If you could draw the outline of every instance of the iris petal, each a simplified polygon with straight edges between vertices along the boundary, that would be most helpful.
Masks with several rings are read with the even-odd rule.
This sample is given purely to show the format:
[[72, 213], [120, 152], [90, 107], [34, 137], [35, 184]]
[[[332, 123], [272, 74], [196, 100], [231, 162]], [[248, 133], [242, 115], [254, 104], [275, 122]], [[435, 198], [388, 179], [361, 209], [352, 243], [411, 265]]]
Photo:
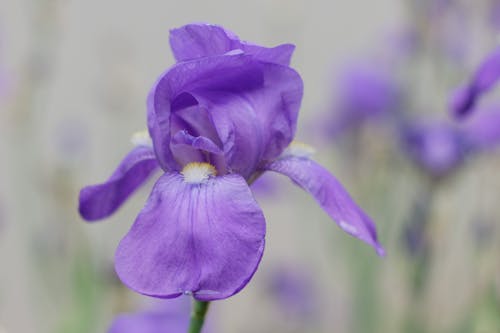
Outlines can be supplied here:
[[263, 83], [261, 88], [250, 91], [243, 92], [243, 96], [250, 102], [254, 109], [258, 120], [262, 129], [264, 148], [263, 159], [268, 160], [272, 160], [279, 156], [284, 149], [290, 144], [295, 135], [297, 120], [303, 94], [303, 83], [299, 74], [294, 70], [288, 67], [275, 64], [266, 63], [262, 65]]
[[254, 171], [257, 164], [262, 160], [272, 160], [279, 156], [292, 140], [295, 134], [297, 119], [303, 92], [302, 80], [296, 72], [288, 67], [272, 64], [261, 64], [260, 69], [263, 75], [261, 85], [257, 88], [240, 91], [199, 89], [191, 93], [198, 101], [199, 105], [207, 109], [212, 118], [217, 130], [226, 154], [227, 163], [232, 170], [241, 174], [246, 177]]
[[204, 92], [194, 95], [199, 102], [200, 106], [208, 111], [212, 118], [223, 147], [226, 163], [232, 172], [240, 174], [245, 178], [249, 177], [255, 169], [263, 154], [263, 150], [264, 146], [262, 141], [263, 133], [261, 128], [255, 111], [250, 103], [239, 95], [226, 92]]
[[377, 235], [374, 223], [361, 209], [354, 201], [337, 179], [321, 166], [308, 158], [304, 158], [289, 156], [277, 160], [272, 162], [266, 166], [267, 170], [274, 171], [285, 175], [302, 188], [311, 194], [325, 212], [347, 233], [365, 242], [373, 247], [379, 255], [383, 255], [384, 251], [377, 239]]
[[207, 138], [202, 136], [193, 136], [186, 132], [188, 131], [180, 131], [173, 136], [172, 143], [175, 144], [180, 144], [192, 146], [193, 148], [202, 150], [208, 152], [218, 154], [222, 154], [222, 151], [214, 142]]
[[122, 161], [116, 170], [108, 180], [104, 183], [85, 187], [81, 190], [79, 198], [79, 210], [82, 217], [89, 221], [95, 221], [106, 217], [114, 213], [131, 194], [146, 181], [159, 166], [152, 148], [141, 146], [133, 149]]
[[222, 55], [234, 50], [241, 50], [245, 53], [260, 61], [275, 63], [288, 66], [295, 47], [291, 44], [284, 44], [271, 48], [264, 47], [247, 42], [242, 41], [232, 32], [220, 26], [200, 23], [201, 24], [189, 24], [170, 31], [170, 44], [175, 57], [177, 61], [186, 61], [209, 56]]
[[153, 87], [148, 97], [148, 128], [159, 163], [164, 170], [179, 170], [181, 166], [176, 161], [170, 148], [172, 104], [179, 96], [185, 96], [188, 92], [198, 89], [207, 88], [216, 91], [257, 89], [262, 83], [262, 74], [255, 62], [251, 58], [241, 55], [225, 55], [198, 59], [194, 61], [180, 63], [174, 66], [163, 74]]
[[132, 289], [140, 293], [157, 297], [172, 298], [188, 292], [199, 300], [212, 300], [226, 298], [236, 293], [246, 285], [256, 270], [264, 251], [265, 220], [260, 208], [254, 199], [244, 179], [236, 174], [219, 177], [212, 177], [199, 184], [190, 184], [185, 182], [181, 174], [175, 173], [166, 173], [156, 183], [146, 205], [137, 218], [131, 229], [121, 242], [116, 252], [115, 261], [116, 270], [122, 281]]
[[[213, 119], [212, 106], [221, 112], [219, 106], [230, 105], [233, 109], [228, 117], [232, 117], [240, 110], [252, 109], [255, 115], [246, 120], [244, 127], [260, 128], [252, 135], [248, 135], [243, 146], [235, 145], [233, 150], [238, 150], [242, 156], [251, 140], [255, 140], [250, 144], [255, 145], [261, 142], [263, 151], [259, 155], [262, 159], [269, 160], [276, 158], [291, 141], [294, 135], [303, 91], [302, 81], [298, 73], [291, 68], [275, 64], [258, 62], [247, 56], [239, 54], [208, 57], [178, 64], [164, 74], [159, 80], [151, 92], [148, 102], [148, 125], [158, 159], [165, 170], [180, 170], [170, 146], [172, 126], [172, 111], [186, 119], [189, 110], [202, 106]], [[189, 96], [196, 98], [198, 105], [192, 100], [184, 109], [175, 110], [170, 104], [180, 96]], [[206, 134], [213, 142], [218, 141], [210, 134]], [[224, 147], [225, 152], [229, 149]], [[217, 123], [214, 119], [213, 124]]]

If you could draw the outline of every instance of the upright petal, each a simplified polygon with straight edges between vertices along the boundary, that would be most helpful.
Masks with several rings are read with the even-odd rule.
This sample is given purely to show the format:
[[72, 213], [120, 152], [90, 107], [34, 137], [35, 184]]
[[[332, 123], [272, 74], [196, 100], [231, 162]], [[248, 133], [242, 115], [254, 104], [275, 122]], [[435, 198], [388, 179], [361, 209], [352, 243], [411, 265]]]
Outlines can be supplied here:
[[235, 156], [229, 156], [228, 164], [234, 168], [236, 172], [241, 172], [246, 178], [248, 170], [254, 170], [255, 163], [261, 160], [272, 160], [279, 156], [292, 140], [295, 134], [297, 120], [303, 93], [303, 85], [300, 75], [291, 68], [274, 64], [264, 63], [259, 65], [259, 70], [262, 74], [262, 80], [259, 85], [249, 89], [242, 90], [231, 87], [217, 90], [201, 88], [192, 93], [202, 107], [207, 108], [208, 112], [212, 117], [226, 151], [234, 152]]
[[321, 166], [312, 160], [305, 157], [287, 156], [272, 162], [266, 166], [267, 170], [274, 171], [285, 175], [302, 188], [311, 194], [321, 207], [344, 231], [353, 236], [360, 239], [373, 247], [379, 255], [384, 255], [384, 251], [378, 241], [375, 226], [372, 220], [357, 205], [337, 179]]
[[292, 56], [295, 49], [295, 45], [291, 44], [282, 44], [275, 47], [269, 48], [260, 46], [247, 42], [241, 41], [241, 48], [245, 54], [251, 55], [257, 60], [264, 62], [272, 63], [281, 65], [285, 66], [289, 66], [291, 61]]
[[124, 158], [110, 178], [104, 183], [85, 187], [80, 191], [79, 202], [79, 210], [82, 217], [89, 221], [95, 221], [106, 217], [114, 213], [131, 194], [146, 181], [149, 176], [159, 167], [153, 150], [150, 147], [140, 146], [135, 148]]
[[243, 98], [239, 95], [228, 92], [205, 92], [195, 95], [201, 107], [207, 110], [211, 116], [224, 150], [225, 159], [230, 171], [241, 175], [247, 179], [255, 169], [262, 156], [264, 147], [262, 139], [264, 133], [254, 109], [247, 99]]
[[[268, 160], [276, 158], [291, 141], [294, 135], [303, 91], [302, 81], [298, 73], [291, 68], [275, 64], [257, 62], [244, 54], [208, 57], [186, 62], [179, 63], [163, 75], [152, 90], [148, 103], [148, 124], [158, 158], [164, 170], [178, 170], [179, 166], [170, 147], [173, 114], [185, 117], [191, 113], [184, 111], [199, 107], [207, 109], [209, 115], [214, 116], [208, 106], [231, 104], [234, 109], [231, 114], [236, 115], [237, 110], [251, 108], [256, 116], [246, 120], [247, 123], [252, 122], [260, 129], [263, 151], [262, 158]], [[235, 98], [218, 99], [217, 103], [212, 102], [214, 96], [234, 96]], [[203, 135], [217, 143], [217, 139], [202, 133], [192, 133], [192, 135]], [[257, 135], [249, 135], [247, 140], [255, 139]]]
[[291, 142], [295, 135], [297, 120], [303, 94], [303, 83], [299, 74], [291, 68], [275, 64], [265, 63], [262, 68], [263, 76], [263, 84], [262, 88], [247, 92], [244, 96], [247, 98], [252, 105], [262, 129], [264, 148], [263, 159], [270, 160], [277, 158], [281, 153]]
[[170, 43], [174, 56], [177, 61], [184, 61], [204, 57], [224, 54], [232, 50], [239, 49], [240, 45], [238, 37], [229, 31], [217, 25], [205, 24], [190, 24], [174, 29], [170, 30]]
[[251, 89], [238, 89], [238, 87], [226, 87], [216, 90], [210, 87], [201, 87], [190, 91], [202, 108], [206, 109], [211, 116], [225, 151], [228, 167], [246, 178], [254, 171], [257, 164], [262, 160], [272, 160], [279, 156], [284, 149], [289, 145], [295, 134], [297, 119], [303, 92], [302, 81], [298, 73], [288, 67], [269, 63], [259, 63], [256, 68], [262, 75], [261, 83]]
[[131, 229], [118, 246], [115, 259], [116, 270], [122, 281], [132, 289], [143, 294], [163, 298], [173, 298], [185, 293], [193, 294], [196, 299], [206, 301], [226, 298], [236, 293], [246, 285], [256, 270], [264, 251], [265, 220], [260, 208], [254, 199], [244, 179], [236, 174], [209, 178], [199, 183], [187, 182], [179, 173], [166, 173], [156, 183], [146, 205], [137, 218]]
[[175, 57], [177, 61], [186, 61], [209, 56], [222, 55], [235, 50], [240, 50], [257, 60], [285, 65], [289, 65], [295, 47], [290, 44], [284, 44], [271, 48], [261, 46], [240, 40], [234, 33], [217, 25], [198, 23], [200, 24], [189, 24], [170, 31], [170, 44]]
[[148, 127], [153, 143], [154, 149], [161, 167], [165, 170], [179, 170], [181, 166], [176, 161], [170, 147], [172, 113], [178, 111], [195, 106], [196, 101], [188, 97], [188, 92], [204, 88], [215, 90], [240, 90], [255, 89], [262, 85], [263, 76], [258, 63], [253, 62], [248, 56], [241, 55], [229, 55], [201, 58], [193, 61], [180, 63], [174, 66], [163, 74], [153, 87], [148, 97]]

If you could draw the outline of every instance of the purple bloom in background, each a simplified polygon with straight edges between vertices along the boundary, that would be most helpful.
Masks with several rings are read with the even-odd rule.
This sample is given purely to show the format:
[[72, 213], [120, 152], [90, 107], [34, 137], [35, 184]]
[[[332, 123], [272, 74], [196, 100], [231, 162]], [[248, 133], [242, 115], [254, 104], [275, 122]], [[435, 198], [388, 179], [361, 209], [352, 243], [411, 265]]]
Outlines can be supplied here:
[[405, 150], [416, 163], [430, 174], [437, 177], [445, 175], [454, 169], [463, 162], [465, 155], [465, 143], [463, 135], [458, 129], [447, 123], [433, 122], [421, 123], [411, 125], [407, 125], [403, 132], [403, 142]]
[[282, 265], [274, 270], [269, 280], [269, 293], [276, 302], [279, 308], [285, 315], [291, 319], [297, 319], [310, 320], [317, 312], [318, 302], [313, 278], [307, 274], [307, 270], [301, 270], [297, 267], [292, 265], [288, 266]]
[[[188, 329], [190, 318], [190, 302], [188, 297], [181, 297], [173, 300], [164, 300], [157, 303], [152, 308], [140, 312], [120, 314], [115, 318], [107, 333], [185, 333]], [[203, 332], [210, 332], [210, 326], [205, 326]]]
[[305, 145], [292, 144], [303, 90], [301, 77], [289, 65], [294, 46], [285, 44], [270, 49], [239, 40], [234, 34], [217, 25], [191, 24], [171, 31], [170, 42], [177, 63], [161, 75], [149, 94], [147, 120], [149, 133], [135, 138], [136, 147], [128, 154], [110, 178], [104, 183], [83, 188], [80, 194], [80, 214], [90, 222], [110, 216], [155, 170], [161, 169], [162, 174], [154, 186], [148, 200], [128, 233], [119, 244], [115, 258], [115, 268], [122, 282], [139, 293], [162, 298], [171, 298], [190, 293], [198, 300], [206, 301], [227, 298], [241, 290], [255, 273], [264, 251], [265, 221], [263, 214], [248, 186], [263, 172], [272, 171], [284, 174], [313, 196], [323, 209], [347, 232], [373, 246], [379, 253], [383, 253], [372, 221], [355, 203], [339, 182], [325, 169], [309, 158], [309, 152]]
[[470, 147], [476, 151], [496, 148], [500, 141], [500, 105], [490, 105], [486, 107], [482, 107], [478, 112], [473, 114], [467, 121], [463, 123], [461, 129]]
[[500, 76], [500, 48], [498, 48], [488, 56], [481, 64], [465, 86], [459, 88], [452, 94], [449, 105], [451, 114], [456, 118], [461, 118], [469, 114], [475, 107], [480, 97], [492, 89], [496, 84]]
[[452, 124], [444, 122], [437, 122], [419, 123], [411, 125], [406, 125], [403, 130], [403, 138], [404, 146], [406, 150], [416, 163], [430, 174], [437, 177], [447, 175], [465, 162], [467, 156], [489, 149], [497, 147], [500, 142], [500, 107], [496, 106], [483, 109], [472, 117], [460, 127], [457, 127]]
[[378, 67], [374, 64], [364, 63], [356, 63], [345, 68], [339, 79], [338, 85], [339, 87], [338, 97], [339, 101], [334, 107], [334, 119], [328, 122], [329, 126], [328, 131], [329, 135], [334, 136], [341, 134], [358, 126], [367, 121], [377, 119], [386, 114], [397, 110], [401, 101], [401, 92], [396, 81], [391, 72]]

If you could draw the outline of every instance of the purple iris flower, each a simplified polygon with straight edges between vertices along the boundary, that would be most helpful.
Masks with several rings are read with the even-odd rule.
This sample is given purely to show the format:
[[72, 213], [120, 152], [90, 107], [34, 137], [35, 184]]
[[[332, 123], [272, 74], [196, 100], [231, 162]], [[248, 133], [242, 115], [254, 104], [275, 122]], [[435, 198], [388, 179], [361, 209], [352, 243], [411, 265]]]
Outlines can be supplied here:
[[458, 127], [446, 122], [435, 122], [419, 123], [411, 125], [406, 125], [403, 131], [403, 140], [406, 150], [417, 164], [433, 176], [438, 177], [447, 175], [465, 162], [468, 156], [479, 153], [483, 151], [497, 147], [500, 142], [500, 106], [491, 106], [483, 109]]
[[496, 148], [500, 142], [500, 105], [496, 104], [482, 107], [478, 112], [472, 115], [467, 121], [462, 124], [461, 129], [466, 140], [471, 149], [475, 151], [487, 150]]
[[339, 101], [335, 106], [334, 121], [328, 121], [329, 126], [328, 131], [329, 135], [335, 136], [355, 128], [367, 121], [378, 119], [383, 116], [396, 110], [400, 104], [401, 100], [401, 92], [395, 79], [390, 72], [380, 68], [374, 64], [366, 63], [357, 63], [349, 65], [345, 68], [339, 79], [339, 92], [338, 97]]
[[312, 319], [317, 312], [318, 305], [317, 292], [313, 277], [307, 274], [307, 272], [293, 265], [281, 265], [275, 269], [270, 277], [269, 286], [269, 290], [270, 294], [276, 302], [283, 314], [291, 319], [304, 320]]
[[123, 283], [139, 293], [160, 298], [172, 298], [191, 293], [196, 300], [206, 301], [227, 298], [241, 290], [255, 273], [264, 251], [265, 218], [248, 185], [266, 170], [284, 174], [313, 196], [323, 209], [348, 233], [371, 245], [382, 254], [373, 222], [355, 203], [340, 183], [324, 168], [312, 160], [306, 146], [292, 143], [303, 90], [301, 76], [288, 65], [295, 46], [288, 44], [268, 48], [242, 41], [232, 33], [219, 26], [204, 24], [191, 24], [170, 31], [170, 43], [177, 63], [161, 75], [149, 94], [147, 106], [148, 133], [135, 138], [136, 147], [127, 155], [109, 179], [104, 183], [83, 188], [80, 194], [80, 214], [90, 222], [109, 216], [150, 176], [160, 168], [162, 172], [145, 205], [128, 233], [119, 244], [115, 257], [115, 269]]
[[[149, 309], [134, 313], [126, 313], [118, 315], [114, 320], [109, 328], [108, 333], [162, 333], [166, 332], [171, 333], [185, 333], [188, 329], [190, 318], [190, 305], [189, 298], [184, 297], [173, 300], [163, 300]], [[205, 325], [203, 332], [210, 332], [210, 327]]]
[[404, 130], [403, 135], [403, 139], [404, 147], [411, 157], [416, 163], [430, 174], [437, 177], [446, 175], [453, 170], [464, 161], [465, 153], [465, 139], [462, 133], [456, 128], [449, 123], [441, 122], [431, 122], [427, 123], [419, 123], [407, 126]]
[[475, 107], [480, 97], [492, 89], [498, 81], [500, 77], [500, 48], [497, 48], [481, 63], [476, 71], [472, 76], [467, 84], [457, 89], [452, 95], [450, 101], [450, 113], [456, 118], [461, 118], [469, 114]]

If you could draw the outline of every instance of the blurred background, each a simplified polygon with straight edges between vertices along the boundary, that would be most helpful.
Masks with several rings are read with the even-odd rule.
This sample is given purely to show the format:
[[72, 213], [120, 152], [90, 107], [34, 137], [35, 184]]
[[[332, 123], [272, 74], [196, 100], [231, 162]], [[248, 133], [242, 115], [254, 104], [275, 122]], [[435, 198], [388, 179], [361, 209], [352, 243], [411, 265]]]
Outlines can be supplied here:
[[[168, 42], [168, 29], [192, 22], [218, 23], [237, 33], [242, 39], [269, 46], [289, 42], [297, 45], [292, 64], [303, 77], [305, 88], [297, 139], [315, 145], [316, 159], [334, 173], [377, 224], [379, 236], [388, 253], [384, 259], [376, 256], [372, 249], [342, 232], [307, 194], [277, 175], [266, 175], [255, 184], [255, 194], [266, 215], [268, 230], [265, 256], [253, 280], [241, 293], [227, 300], [213, 303], [208, 316], [214, 332], [416, 332], [500, 333], [500, 154], [493, 134], [487, 141], [477, 137], [484, 131], [471, 120], [458, 124], [448, 116], [448, 101], [453, 90], [464, 83], [478, 65], [496, 47], [500, 25], [500, 0], [380, 0], [376, 1], [346, 0], [163, 1], [1, 0], [0, 7], [0, 333], [79, 333], [106, 332], [117, 313], [141, 311], [152, 301], [123, 287], [113, 271], [113, 252], [144, 203], [152, 184], [146, 185], [112, 217], [97, 224], [86, 224], [77, 213], [77, 200], [80, 187], [105, 180], [130, 148], [130, 134], [145, 129], [145, 102], [148, 91], [160, 73], [174, 63]], [[499, 98], [493, 91], [476, 114], [496, 115]]]

